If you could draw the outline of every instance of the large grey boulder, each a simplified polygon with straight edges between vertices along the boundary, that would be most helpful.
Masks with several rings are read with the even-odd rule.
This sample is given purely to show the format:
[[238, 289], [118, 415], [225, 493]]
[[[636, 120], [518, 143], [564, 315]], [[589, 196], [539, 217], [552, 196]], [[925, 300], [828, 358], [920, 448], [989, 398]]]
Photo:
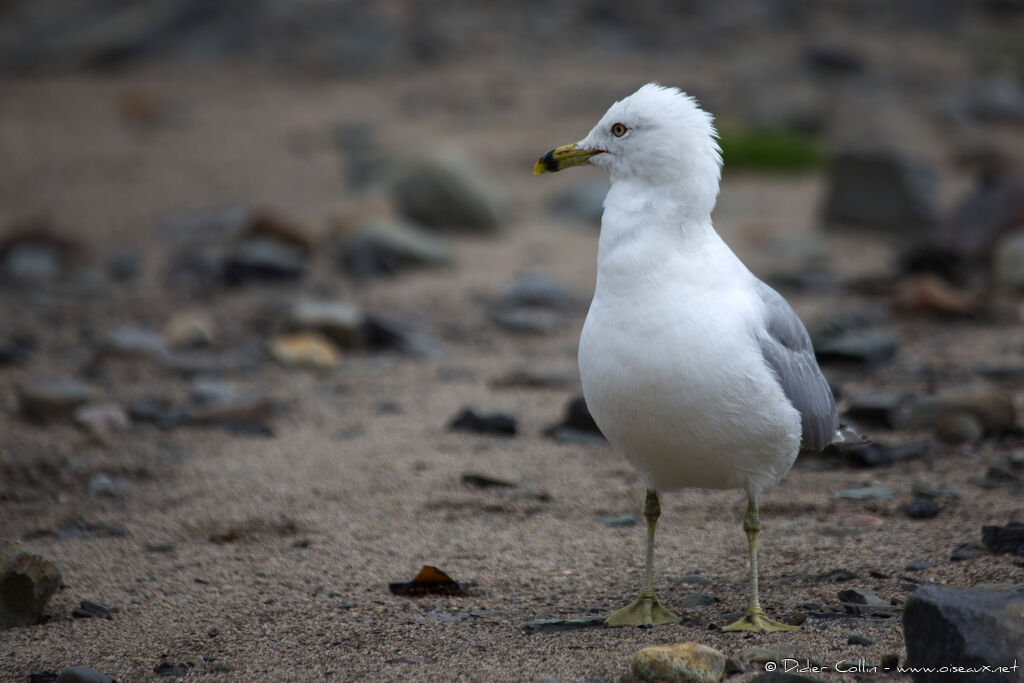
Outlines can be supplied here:
[[908, 667], [979, 669], [988, 666], [990, 670], [968, 671], [918, 671], [911, 674], [916, 683], [937, 683], [941, 681], [1024, 681], [1024, 593], [979, 588], [965, 589], [928, 585], [918, 589], [908, 597], [902, 614]]

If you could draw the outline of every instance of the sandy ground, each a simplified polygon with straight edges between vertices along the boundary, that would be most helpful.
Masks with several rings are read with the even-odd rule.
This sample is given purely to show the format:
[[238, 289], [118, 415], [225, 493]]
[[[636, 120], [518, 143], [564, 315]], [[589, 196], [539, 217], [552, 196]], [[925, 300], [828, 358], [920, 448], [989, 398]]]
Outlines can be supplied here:
[[[12, 475], [0, 512], [0, 535], [18, 540], [71, 516], [122, 527], [124, 537], [80, 539], [35, 538], [29, 544], [60, 567], [66, 586], [50, 603], [45, 624], [0, 632], [0, 679], [21, 681], [32, 671], [87, 664], [126, 681], [153, 680], [158, 662], [189, 663], [188, 680], [315, 680], [619, 680], [640, 646], [694, 640], [735, 656], [752, 647], [784, 648], [829, 667], [846, 658], [875, 665], [886, 654], [905, 656], [898, 619], [809, 617], [802, 631], [775, 635], [723, 634], [715, 629], [740, 613], [745, 601], [746, 562], [741, 493], [694, 490], [664, 494], [655, 573], [663, 601], [685, 617], [679, 626], [526, 635], [522, 626], [530, 620], [606, 613], [633, 599], [642, 574], [642, 529], [606, 527], [601, 518], [641, 511], [644, 482], [609, 446], [560, 444], [542, 435], [577, 389], [495, 389], [490, 382], [518, 368], [573, 374], [582, 309], [560, 334], [544, 337], [511, 336], [488, 323], [481, 298], [497, 293], [521, 271], [539, 267], [555, 275], [586, 300], [593, 286], [596, 232], [552, 220], [541, 204], [583, 176], [531, 177], [528, 172], [538, 153], [581, 137], [610, 101], [648, 78], [678, 83], [678, 69], [632, 62], [597, 68], [558, 62], [504, 68], [486, 77], [458, 68], [404, 75], [391, 83], [319, 81], [238, 69], [199, 74], [166, 71], [0, 84], [1, 209], [5, 218], [41, 212], [82, 238], [100, 259], [125, 243], [144, 253], [144, 280], [100, 297], [60, 296], [43, 310], [6, 293], [0, 303], [4, 324], [41, 334], [41, 347], [29, 364], [0, 373], [0, 454]], [[74, 372], [87, 356], [86, 343], [127, 322], [160, 326], [183, 304], [214, 312], [229, 334], [245, 329], [267, 298], [296, 296], [303, 291], [329, 291], [373, 309], [418, 312], [442, 334], [449, 351], [441, 360], [351, 354], [333, 373], [306, 372], [267, 364], [238, 382], [267, 391], [286, 406], [267, 440], [190, 427], [164, 431], [141, 425], [102, 447], [71, 426], [35, 427], [16, 415], [15, 385], [32, 377]], [[354, 288], [332, 269], [329, 253], [317, 253], [313, 278], [296, 289], [249, 288], [185, 302], [163, 291], [156, 276], [167, 251], [155, 228], [168, 212], [192, 206], [260, 203], [300, 217], [323, 234], [328, 213], [347, 198], [329, 132], [336, 122], [371, 120], [381, 139], [396, 149], [458, 140], [503, 187], [515, 208], [501, 237], [456, 240], [458, 267]], [[1021, 516], [1021, 497], [967, 483], [1024, 441], [1012, 437], [970, 448], [944, 446], [925, 434], [881, 434], [881, 440], [929, 439], [928, 457], [881, 470], [821, 469], [808, 457], [762, 502], [761, 598], [771, 613], [820, 612], [846, 587], [870, 588], [900, 604], [913, 586], [905, 575], [954, 586], [1021, 580], [1021, 567], [1008, 555], [949, 562], [954, 546], [980, 537], [981, 526]], [[929, 390], [920, 368], [943, 368], [942, 389], [978, 384], [970, 370], [980, 362], [1021, 363], [1024, 326], [1014, 320], [953, 323], [897, 316], [891, 323], [903, 343], [898, 361], [877, 373], [829, 371], [846, 396], [882, 389]], [[765, 243], [814, 233], [822, 185], [817, 177], [758, 178], [727, 176], [716, 221], [722, 234], [760, 274], [774, 265]], [[188, 381], [135, 360], [116, 360], [96, 383], [118, 401], [152, 390], [181, 395]], [[887, 269], [890, 246], [866, 237], [824, 235], [832, 268], [850, 275]], [[518, 416], [520, 435], [509, 439], [448, 432], [445, 423], [465, 405], [492, 407]], [[469, 597], [396, 597], [386, 584], [410, 579], [426, 563], [476, 585]], [[143, 88], [168, 102], [170, 121], [151, 130], [128, 126], [117, 115], [118, 97]], [[953, 485], [961, 493], [933, 520], [913, 521], [900, 512], [916, 480]], [[830, 311], [880, 305], [851, 295], [790, 297], [811, 328]], [[89, 496], [85, 482], [98, 470], [129, 478], [131, 488], [121, 500]], [[893, 488], [897, 498], [879, 504], [833, 499], [836, 490], [877, 482]], [[476, 490], [459, 482], [466, 471], [520, 482], [513, 491]], [[69, 612], [84, 598], [118, 609], [111, 620], [72, 620]], [[714, 595], [711, 605], [680, 607], [696, 591]], [[836, 583], [820, 576], [841, 567], [858, 578]], [[696, 572], [713, 581], [703, 588], [678, 581]], [[914, 573], [903, 570], [908, 561], [933, 561], [934, 568]], [[871, 646], [847, 645], [851, 631], [877, 641]], [[948, 173], [942, 187], [948, 193], [965, 179]], [[850, 681], [855, 675], [823, 672], [821, 679]], [[863, 528], [862, 512], [880, 524]], [[543, 65], [543, 84], [529, 77]]]

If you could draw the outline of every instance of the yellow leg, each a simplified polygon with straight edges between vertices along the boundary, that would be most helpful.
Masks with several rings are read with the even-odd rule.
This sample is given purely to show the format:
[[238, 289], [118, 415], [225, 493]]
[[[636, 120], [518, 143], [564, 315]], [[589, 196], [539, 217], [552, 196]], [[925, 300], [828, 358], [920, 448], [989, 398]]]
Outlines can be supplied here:
[[759, 603], [758, 584], [757, 551], [757, 539], [760, 528], [758, 509], [756, 500], [750, 498], [744, 519], [743, 528], [747, 536], [749, 547], [750, 579], [750, 590], [749, 601], [743, 617], [737, 621], [722, 628], [722, 631], [740, 631], [771, 632], [796, 630], [800, 627], [777, 622], [768, 618]]
[[610, 626], [650, 626], [669, 623], [677, 623], [681, 620], [663, 607], [656, 597], [653, 584], [653, 559], [655, 530], [657, 521], [660, 515], [660, 506], [656, 490], [650, 489], [647, 492], [644, 511], [647, 529], [647, 540], [644, 585], [637, 600], [630, 605], [611, 614], [605, 622]]

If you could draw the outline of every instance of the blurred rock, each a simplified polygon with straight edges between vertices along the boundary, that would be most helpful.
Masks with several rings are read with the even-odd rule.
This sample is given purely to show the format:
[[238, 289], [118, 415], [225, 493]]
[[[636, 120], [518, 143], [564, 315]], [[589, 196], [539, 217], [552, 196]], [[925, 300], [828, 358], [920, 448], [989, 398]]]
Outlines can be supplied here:
[[984, 545], [979, 541], [969, 541], [956, 546], [950, 555], [950, 561], [964, 561], [974, 559], [985, 550]]
[[1013, 554], [1024, 557], [1024, 519], [1014, 519], [1004, 526], [987, 525], [982, 527], [982, 542], [989, 551], [998, 554]]
[[378, 351], [392, 351], [416, 357], [436, 358], [444, 355], [444, 343], [426, 324], [417, 318], [408, 315], [375, 313], [367, 316], [363, 328], [366, 349]]
[[87, 666], [73, 666], [64, 669], [54, 680], [53, 683], [115, 683], [115, 679], [97, 670]]
[[495, 233], [504, 221], [495, 188], [487, 184], [483, 175], [474, 169], [470, 159], [456, 150], [449, 148], [410, 164], [398, 174], [393, 186], [395, 200], [400, 210], [411, 219], [432, 229], [449, 232]]
[[947, 97], [944, 108], [945, 114], [958, 123], [974, 121], [1024, 124], [1024, 86], [1019, 77], [1009, 76], [994, 76], [983, 79], [973, 80], [955, 87]]
[[710, 647], [693, 642], [686, 642], [669, 645], [660, 645], [645, 647], [634, 654], [631, 663], [631, 672], [642, 681], [659, 682], [700, 683], [718, 683], [725, 675], [725, 656], [720, 652]]
[[355, 349], [365, 344], [366, 315], [360, 307], [352, 303], [341, 301], [310, 299], [299, 299], [293, 303], [287, 317], [287, 327], [292, 330], [313, 331], [323, 334], [342, 349]]
[[340, 354], [332, 342], [322, 334], [314, 332], [298, 332], [279, 335], [270, 340], [269, 345], [270, 354], [280, 363], [291, 366], [299, 366], [322, 369], [329, 369], [337, 367], [340, 362]]
[[834, 44], [818, 42], [804, 48], [804, 60], [811, 69], [824, 74], [835, 75], [848, 75], [857, 74], [865, 70], [864, 58], [853, 49]]
[[0, 628], [5, 628], [34, 625], [40, 621], [47, 603], [62, 583], [61, 573], [54, 564], [21, 544], [0, 540]]
[[1012, 233], [999, 240], [994, 248], [992, 268], [992, 277], [994, 285], [1000, 290], [1018, 293], [1024, 290], [1024, 231]]
[[[905, 403], [901, 410], [898, 428], [911, 430], [936, 429], [950, 416], [960, 414], [970, 415], [978, 420], [986, 433], [1012, 433], [1018, 430], [1014, 406], [1011, 397], [1005, 392], [990, 390], [990, 391], [943, 395], [938, 397], [917, 397]], [[953, 434], [955, 425], [947, 424], [944, 428], [950, 428]]]
[[391, 180], [401, 164], [375, 139], [372, 124], [364, 122], [338, 124], [333, 130], [333, 139], [342, 162], [343, 171], [349, 187], [357, 190], [382, 185]]
[[448, 429], [452, 431], [466, 431], [485, 434], [494, 434], [506, 436], [515, 436], [517, 431], [517, 422], [516, 417], [502, 413], [480, 410], [466, 407], [448, 423]]
[[301, 280], [306, 274], [306, 254], [303, 249], [279, 239], [268, 237], [251, 237], [241, 241], [233, 247], [223, 263], [222, 278], [227, 285], [239, 286], [257, 282], [284, 282]]
[[997, 244], [1017, 231], [1024, 230], [1024, 180], [1012, 177], [999, 176], [991, 178], [983, 177], [976, 187], [970, 191], [935, 229], [933, 239], [936, 245], [971, 263], [985, 264], [989, 261]]
[[569, 221], [576, 221], [596, 226], [600, 226], [603, 210], [603, 203], [610, 186], [608, 181], [604, 179], [596, 179], [582, 182], [556, 195], [546, 203], [549, 211], [557, 219]]
[[451, 265], [454, 261], [453, 253], [446, 244], [433, 235], [408, 222], [383, 219], [377, 219], [362, 223], [354, 228], [351, 233], [346, 235], [337, 253], [337, 264], [359, 281], [379, 276], [393, 276], [407, 269], [417, 267], [437, 267]]
[[130, 357], [135, 356], [147, 357], [156, 360], [166, 360], [170, 355], [170, 350], [167, 346], [163, 336], [158, 332], [149, 328], [132, 325], [124, 325], [113, 330], [107, 335], [103, 351], [110, 354]]
[[80, 247], [71, 239], [59, 234], [48, 224], [39, 221], [11, 225], [0, 240], [0, 280], [19, 285], [32, 286], [51, 284], [66, 276], [80, 256]]
[[566, 323], [564, 317], [554, 311], [537, 307], [520, 307], [516, 308], [499, 308], [490, 312], [489, 316], [492, 321], [504, 329], [516, 333], [547, 335], [554, 334], [563, 329]]
[[100, 497], [119, 498], [124, 496], [128, 491], [129, 486], [127, 482], [119, 478], [115, 478], [104, 472], [98, 472], [90, 477], [87, 487], [90, 495]]
[[542, 334], [551, 334], [563, 328], [567, 322], [564, 314], [579, 307], [577, 300], [566, 288], [553, 278], [542, 272], [532, 271], [521, 275], [501, 293], [489, 312], [489, 318], [509, 331]]
[[939, 417], [935, 425], [935, 434], [941, 441], [951, 444], [973, 444], [981, 441], [985, 433], [985, 428], [980, 419], [970, 412], [946, 412]]
[[925, 273], [904, 277], [897, 283], [893, 298], [896, 307], [909, 311], [964, 316], [973, 316], [981, 310], [981, 303], [972, 292], [955, 287], [937, 275]]
[[894, 497], [894, 493], [889, 487], [879, 485], [873, 486], [866, 486], [841, 490], [833, 494], [833, 498], [869, 501], [881, 501], [888, 500]]
[[241, 236], [253, 217], [253, 209], [242, 206], [222, 206], [191, 209], [173, 214], [165, 218], [158, 230], [167, 242], [180, 244], [187, 243], [208, 243], [215, 242], [226, 243]]
[[28, 334], [15, 334], [0, 341], [0, 367], [7, 365], [23, 365], [28, 361], [38, 345], [35, 336]]
[[914, 398], [910, 395], [887, 392], [881, 392], [851, 397], [844, 415], [862, 425], [876, 428], [881, 427], [889, 429], [897, 428], [901, 418], [901, 412], [904, 406]]
[[544, 432], [559, 441], [589, 443], [606, 441], [605, 437], [596, 424], [587, 407], [584, 397], [580, 395], [571, 399], [567, 404], [562, 422], [554, 425]]
[[899, 343], [895, 335], [889, 331], [877, 329], [849, 329], [815, 334], [813, 345], [818, 362], [825, 364], [832, 362], [853, 364], [870, 368], [876, 367], [894, 358], [899, 350]]
[[173, 314], [164, 327], [163, 335], [168, 345], [175, 349], [204, 347], [212, 345], [216, 338], [216, 323], [212, 315], [204, 311], [196, 310], [184, 310]]
[[936, 223], [938, 214], [936, 191], [937, 181], [934, 170], [923, 163], [903, 156], [892, 150], [874, 151], [847, 151], [838, 153], [829, 164], [826, 197], [823, 216], [827, 225], [855, 225], [888, 235], [910, 238], [920, 237], [923, 231]]
[[599, 521], [603, 525], [615, 528], [631, 527], [639, 525], [639, 521], [635, 515], [629, 514], [601, 518]]
[[[936, 668], [953, 666], [974, 667], [1010, 667], [1016, 662], [1024, 662], [1024, 622], [1020, 615], [1024, 607], [1024, 594], [1010, 592], [925, 585], [912, 592], [905, 603], [902, 620], [907, 652], [907, 666]], [[1018, 673], [1008, 669], [1004, 672], [981, 672], [976, 675], [956, 674], [959, 681], [1019, 681]], [[929, 683], [949, 680], [949, 673], [918, 672], [914, 676], [915, 683]]]
[[939, 515], [940, 507], [931, 498], [923, 497], [915, 497], [914, 499], [905, 504], [903, 509], [905, 514], [912, 519], [931, 519]]
[[189, 424], [218, 426], [246, 431], [271, 432], [269, 421], [277, 409], [273, 401], [260, 392], [243, 390], [230, 383], [211, 379], [198, 379], [192, 383], [191, 394], [191, 403], [184, 411], [183, 417]]
[[561, 389], [579, 383], [579, 376], [557, 373], [537, 373], [525, 368], [520, 368], [509, 372], [491, 381], [490, 386], [494, 388], [556, 389]]
[[916, 480], [912, 485], [912, 492], [917, 496], [921, 496], [929, 498], [958, 498], [959, 494], [956, 489], [948, 486], [941, 485], [926, 481], [920, 480]]
[[142, 257], [136, 249], [129, 247], [124, 247], [116, 250], [106, 261], [106, 270], [112, 280], [119, 283], [135, 282], [142, 273]]
[[95, 438], [104, 441], [110, 438], [114, 433], [126, 431], [131, 427], [130, 418], [124, 409], [117, 403], [107, 401], [87, 403], [78, 407], [74, 410], [73, 417], [76, 424]]
[[919, 458], [927, 454], [929, 450], [927, 443], [912, 443], [896, 444], [862, 443], [848, 444], [832, 444], [826, 447], [819, 457], [831, 459], [835, 456], [841, 459], [841, 465], [854, 468], [866, 468], [885, 467]]
[[22, 415], [35, 422], [44, 423], [71, 418], [76, 408], [88, 402], [92, 397], [92, 389], [86, 384], [78, 380], [69, 379], [35, 381], [19, 389], [19, 404]]

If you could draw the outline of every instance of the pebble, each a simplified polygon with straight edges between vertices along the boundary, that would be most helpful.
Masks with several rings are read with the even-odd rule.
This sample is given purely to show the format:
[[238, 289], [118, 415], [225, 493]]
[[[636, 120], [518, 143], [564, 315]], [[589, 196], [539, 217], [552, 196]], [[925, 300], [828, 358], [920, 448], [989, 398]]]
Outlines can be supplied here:
[[526, 306], [539, 307], [554, 310], [572, 310], [579, 307], [579, 303], [576, 297], [565, 288], [560, 282], [550, 275], [541, 271], [528, 271], [518, 276], [498, 297], [497, 304], [502, 307], [510, 308]]
[[213, 345], [216, 339], [216, 323], [212, 315], [204, 311], [188, 310], [176, 313], [169, 319], [164, 328], [163, 335], [168, 346], [174, 349], [205, 347]]
[[849, 604], [862, 605], [873, 607], [889, 608], [891, 605], [889, 601], [882, 598], [869, 589], [851, 588], [838, 591], [837, 596], [841, 602]]
[[363, 329], [366, 349], [378, 351], [392, 351], [415, 357], [428, 358], [436, 358], [444, 355], [445, 349], [443, 341], [418, 319], [409, 316], [391, 315], [376, 313], [366, 317]]
[[850, 445], [839, 444], [827, 447], [826, 456], [833, 449], [841, 455], [846, 466], [857, 468], [870, 468], [887, 466], [919, 458], [927, 454], [929, 450], [928, 444], [924, 443], [885, 444], [873, 443], [859, 444], [855, 443]]
[[269, 421], [276, 409], [273, 401], [259, 392], [242, 390], [228, 382], [201, 378], [193, 382], [191, 390], [191, 404], [183, 412], [183, 419], [192, 424], [225, 426], [229, 428], [253, 428], [261, 430], [270, 430]]
[[75, 261], [80, 249], [74, 241], [55, 232], [52, 227], [44, 223], [36, 222], [8, 227], [5, 231], [6, 235], [0, 241], [0, 279], [20, 285], [29, 286], [51, 284], [65, 276]]
[[74, 666], [66, 668], [54, 679], [53, 683], [115, 683], [115, 679], [93, 668], [86, 666]]
[[851, 632], [847, 636], [847, 644], [851, 645], [868, 646], [874, 645], [876, 641], [859, 634]]
[[109, 474], [102, 472], [97, 472], [91, 476], [88, 482], [87, 489], [91, 495], [99, 497], [119, 498], [125, 496], [128, 490], [128, 483], [120, 478], [113, 478]]
[[850, 398], [844, 416], [849, 418], [861, 425], [891, 429], [897, 428], [900, 422], [900, 413], [904, 405], [913, 398], [907, 394], [888, 392], [879, 393], [867, 394]]
[[0, 367], [7, 365], [23, 365], [27, 363], [37, 346], [37, 341], [35, 337], [29, 334], [19, 334], [0, 341]]
[[452, 431], [465, 431], [484, 434], [493, 434], [505, 436], [514, 436], [517, 431], [517, 422], [515, 417], [511, 415], [466, 407], [448, 423], [448, 429]]
[[933, 568], [936, 566], [934, 563], [923, 561], [911, 561], [904, 567], [905, 571], [922, 571]]
[[397, 206], [409, 218], [433, 230], [490, 234], [496, 232], [504, 221], [496, 190], [473, 165], [466, 155], [450, 147], [411, 163], [397, 175], [391, 189]]
[[187, 671], [187, 667], [182, 664], [174, 664], [170, 662], [160, 662], [154, 667], [153, 672], [160, 676], [175, 677], [182, 677], [186, 675]]
[[891, 360], [896, 356], [899, 348], [898, 340], [893, 333], [883, 330], [857, 329], [849, 329], [816, 336], [813, 344], [817, 360], [821, 363], [844, 363], [873, 368]]
[[638, 525], [639, 521], [635, 515], [629, 514], [624, 515], [612, 516], [602, 518], [599, 520], [601, 524], [614, 528], [632, 527]]
[[76, 408], [88, 402], [93, 397], [92, 389], [85, 383], [74, 379], [37, 380], [19, 389], [19, 403], [21, 412], [26, 418], [39, 423], [47, 423], [72, 417]]
[[942, 441], [949, 444], [973, 444], [981, 441], [985, 433], [984, 425], [975, 415], [965, 412], [951, 412], [941, 415], [935, 425], [935, 435]]
[[[1024, 594], [1011, 592], [979, 589], [963, 589], [943, 586], [926, 585], [918, 588], [908, 597], [903, 611], [902, 622], [907, 654], [907, 666], [936, 667], [959, 663], [977, 662], [995, 666], [1010, 665], [1015, 661], [1024, 661], [1024, 620], [1020, 616], [1024, 607]], [[986, 680], [997, 680], [997, 676], [986, 674]]]
[[973, 559], [979, 556], [980, 553], [985, 550], [984, 544], [979, 541], [969, 541], [960, 544], [953, 550], [950, 556], [950, 561], [961, 561]]
[[518, 333], [549, 335], [559, 332], [566, 324], [565, 317], [555, 311], [537, 307], [518, 307], [516, 308], [501, 308], [493, 310], [489, 313], [490, 319], [505, 330]]
[[972, 292], [956, 287], [937, 275], [929, 273], [921, 273], [902, 278], [895, 287], [894, 302], [896, 306], [904, 310], [953, 316], [972, 316], [980, 312], [981, 304]]
[[434, 235], [409, 222], [380, 218], [363, 222], [355, 227], [345, 237], [337, 252], [336, 260], [339, 266], [357, 280], [364, 280], [380, 276], [394, 276], [408, 269], [418, 267], [445, 267], [454, 263], [454, 256], [449, 246]]
[[572, 631], [596, 627], [604, 627], [607, 617], [602, 615], [567, 619], [547, 619], [527, 622], [522, 626], [525, 634], [536, 634]]
[[53, 563], [19, 543], [4, 541], [0, 544], [0, 628], [34, 625], [40, 621], [47, 604], [56, 591], [62, 584], [62, 574]]
[[102, 441], [109, 439], [114, 433], [127, 431], [131, 426], [131, 420], [128, 414], [121, 406], [116, 403], [107, 401], [88, 403], [77, 407], [72, 415], [76, 424], [86, 430], [91, 436]]
[[557, 389], [561, 389], [578, 383], [579, 379], [577, 375], [554, 373], [538, 373], [521, 367], [491, 381], [490, 385], [495, 388]]
[[125, 325], [115, 329], [107, 335], [104, 350], [108, 353], [123, 356], [139, 356], [151, 358], [157, 360], [166, 360], [170, 355], [170, 350], [162, 334], [152, 329], [133, 325]]
[[1014, 519], [1004, 526], [988, 525], [982, 526], [982, 540], [986, 548], [991, 552], [998, 554], [1013, 554], [1024, 557], [1024, 519]]
[[341, 301], [310, 299], [299, 299], [293, 303], [287, 316], [287, 325], [291, 330], [314, 331], [326, 336], [341, 349], [353, 349], [365, 344], [364, 328], [366, 324], [366, 315], [357, 304]]
[[236, 286], [262, 282], [291, 282], [300, 280], [305, 277], [307, 256], [306, 251], [295, 245], [274, 237], [250, 237], [235, 245], [223, 262], [221, 277], [226, 284]]
[[269, 343], [269, 350], [272, 357], [283, 365], [325, 369], [336, 368], [340, 363], [341, 358], [337, 348], [329, 339], [320, 333], [312, 332], [298, 332], [279, 335], [271, 339]]
[[905, 504], [903, 509], [905, 514], [912, 519], [931, 519], [939, 515], [940, 508], [931, 498], [923, 497], [917, 497]]
[[955, 488], [921, 480], [917, 480], [912, 485], [912, 492], [917, 496], [922, 496], [930, 498], [959, 498], [959, 493]]
[[517, 483], [483, 474], [475, 473], [463, 473], [459, 480], [464, 484], [478, 488], [514, 488], [519, 487]]
[[1005, 163], [998, 159], [983, 162], [982, 176], [988, 175], [965, 195], [936, 229], [933, 239], [950, 253], [969, 263], [992, 263], [994, 251], [1003, 251], [1005, 281], [999, 282], [999, 275], [995, 275], [996, 282], [1004, 289], [1017, 289], [1020, 276], [1018, 256], [1020, 245], [1019, 232], [1024, 216], [1024, 181], [1002, 167]]
[[827, 172], [827, 186], [824, 213], [825, 224], [836, 226], [854, 225], [891, 236], [899, 235], [909, 238], [918, 238], [921, 229], [935, 225], [938, 217], [937, 192], [937, 177], [934, 170], [923, 162], [903, 155], [893, 149], [880, 150], [841, 150], [833, 156]]
[[899, 428], [911, 430], [928, 429], [937, 429], [939, 424], [946, 415], [967, 414], [974, 416], [981, 424], [985, 431], [994, 433], [1013, 432], [1017, 430], [1015, 407], [1011, 397], [1007, 392], [996, 390], [953, 394], [934, 397], [918, 397], [907, 403], [903, 411]]
[[833, 494], [833, 498], [849, 499], [854, 500], [881, 501], [888, 500], [894, 497], [895, 493], [888, 487], [881, 485], [874, 485], [840, 490]]
[[686, 642], [669, 645], [657, 645], [644, 648], [634, 654], [631, 663], [631, 670], [634, 675], [644, 681], [682, 683], [718, 683], [725, 675], [725, 656], [720, 652], [710, 647], [694, 642]]
[[73, 609], [72, 613], [72, 617], [77, 618], [88, 618], [111, 619], [111, 610], [103, 605], [83, 600], [77, 608]]
[[560, 441], [584, 443], [605, 442], [606, 440], [590, 413], [583, 396], [579, 395], [570, 399], [566, 406], [562, 421], [546, 430], [547, 434]]

